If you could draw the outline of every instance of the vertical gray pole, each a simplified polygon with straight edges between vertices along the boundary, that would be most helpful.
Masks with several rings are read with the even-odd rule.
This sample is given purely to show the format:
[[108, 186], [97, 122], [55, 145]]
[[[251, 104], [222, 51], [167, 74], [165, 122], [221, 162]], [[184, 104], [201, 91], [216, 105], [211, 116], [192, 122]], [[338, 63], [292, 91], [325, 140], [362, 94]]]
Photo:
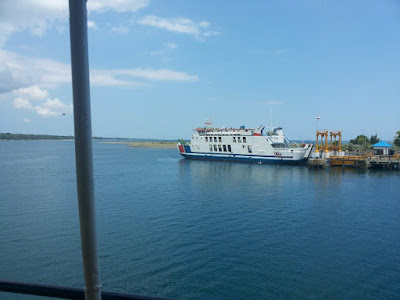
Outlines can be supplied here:
[[87, 20], [86, 0], [69, 0], [70, 23], [71, 60], [74, 114], [75, 146], [78, 201], [80, 223], [82, 254], [85, 282], [85, 299], [96, 300], [101, 299], [101, 287], [97, 251], [96, 230], [94, 189], [93, 170], [92, 145], [91, 119], [90, 104], [90, 91], [88, 57]]

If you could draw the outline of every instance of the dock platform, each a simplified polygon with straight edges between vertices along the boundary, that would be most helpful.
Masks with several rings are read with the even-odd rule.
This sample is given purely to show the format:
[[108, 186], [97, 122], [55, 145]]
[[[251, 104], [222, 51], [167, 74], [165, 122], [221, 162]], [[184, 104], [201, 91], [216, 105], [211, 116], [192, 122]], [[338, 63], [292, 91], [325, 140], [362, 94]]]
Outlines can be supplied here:
[[361, 156], [331, 156], [327, 159], [330, 167], [331, 166], [352, 167], [368, 169], [372, 168], [377, 169], [395, 169], [400, 170], [400, 155], [385, 155], [369, 156], [365, 156], [359, 155]]

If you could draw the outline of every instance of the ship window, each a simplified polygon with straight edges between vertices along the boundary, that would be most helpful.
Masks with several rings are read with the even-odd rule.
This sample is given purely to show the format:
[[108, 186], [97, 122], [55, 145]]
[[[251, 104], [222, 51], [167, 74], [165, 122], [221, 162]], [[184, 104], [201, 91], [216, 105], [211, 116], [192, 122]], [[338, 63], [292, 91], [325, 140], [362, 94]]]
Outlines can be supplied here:
[[226, 145], [223, 145], [223, 151], [226, 152], [227, 152], [227, 150]]
[[271, 147], [276, 148], [286, 148], [286, 145], [283, 143], [275, 143], [271, 145], [273, 146]]
[[248, 146], [248, 152], [251, 153], [252, 153], [252, 148], [249, 144]]
[[243, 143], [246, 143], [246, 137], [243, 137]]
[[238, 143], [241, 143], [241, 137], [238, 137]]
[[214, 151], [217, 151], [217, 146], [216, 145], [212, 146], [214, 147]]
[[221, 137], [218, 137], [219, 142], [223, 142], [222, 141]]
[[205, 137], [206, 142], [208, 142], [208, 137]]
[[222, 152], [222, 146], [220, 145], [218, 145], [218, 148], [219, 152]]
[[236, 137], [233, 137], [233, 142], [236, 143]]
[[214, 142], [217, 142], [217, 138], [215, 136], [214, 138]]
[[228, 145], [228, 151], [231, 152], [232, 150], [231, 149], [231, 145]]
[[212, 151], [213, 149], [212, 145], [210, 143], [209, 147], [209, 151]]

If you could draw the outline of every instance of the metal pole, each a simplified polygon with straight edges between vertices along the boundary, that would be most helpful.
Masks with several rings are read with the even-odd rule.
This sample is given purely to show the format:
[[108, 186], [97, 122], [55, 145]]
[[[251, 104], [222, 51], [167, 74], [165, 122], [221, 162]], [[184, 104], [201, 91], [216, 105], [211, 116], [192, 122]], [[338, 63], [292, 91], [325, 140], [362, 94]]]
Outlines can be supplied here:
[[362, 148], [364, 153], [365, 147], [365, 136], [364, 131], [365, 130], [361, 129], [363, 137], [362, 145], [363, 147]]
[[85, 299], [92, 300], [97, 300], [101, 299], [101, 287], [97, 251], [96, 230], [94, 189], [93, 170], [92, 145], [91, 119], [90, 104], [90, 91], [88, 57], [87, 18], [86, 0], [69, 0], [70, 23], [71, 60], [74, 114], [75, 146], [78, 201], [83, 265], [85, 280]]

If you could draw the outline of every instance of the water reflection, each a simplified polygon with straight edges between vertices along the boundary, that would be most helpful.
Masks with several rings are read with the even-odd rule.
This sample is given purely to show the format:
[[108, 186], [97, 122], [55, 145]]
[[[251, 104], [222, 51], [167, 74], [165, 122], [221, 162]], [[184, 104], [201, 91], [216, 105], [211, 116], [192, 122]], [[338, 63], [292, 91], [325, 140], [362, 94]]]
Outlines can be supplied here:
[[226, 162], [200, 161], [181, 159], [179, 162], [179, 172], [181, 177], [184, 178], [190, 177], [195, 183], [207, 185], [217, 181], [221, 182], [222, 180], [231, 186], [243, 185], [245, 183], [253, 186], [267, 186], [271, 187], [282, 186], [287, 180], [296, 181], [302, 180], [306, 176], [308, 172], [307, 168], [303, 166], [269, 165], [246, 164]]
[[340, 207], [340, 202], [352, 186], [353, 177], [366, 176], [366, 171], [350, 170], [339, 168], [330, 168], [319, 170], [310, 169], [305, 166], [280, 165], [264, 165], [206, 161], [195, 161], [183, 159], [179, 161], [179, 177], [183, 185], [194, 189], [205, 197], [215, 198], [216, 196], [233, 199], [250, 199], [254, 201], [271, 201], [290, 202], [297, 211], [311, 205], [319, 206], [325, 202], [330, 202], [329, 206]]

